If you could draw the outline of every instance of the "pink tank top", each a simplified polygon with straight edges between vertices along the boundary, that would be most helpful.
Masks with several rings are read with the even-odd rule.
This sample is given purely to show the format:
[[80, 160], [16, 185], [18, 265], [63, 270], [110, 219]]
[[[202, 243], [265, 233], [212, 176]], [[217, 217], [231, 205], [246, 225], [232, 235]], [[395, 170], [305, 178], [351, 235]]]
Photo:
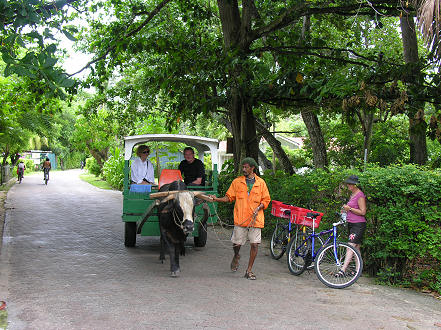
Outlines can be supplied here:
[[[353, 209], [359, 209], [358, 203], [358, 199], [361, 198], [365, 198], [364, 192], [360, 191], [358, 193], [351, 198], [347, 204], [347, 205]], [[349, 211], [347, 211], [347, 221], [353, 223], [357, 223], [366, 222], [366, 220], [364, 216], [354, 214], [353, 212]]]

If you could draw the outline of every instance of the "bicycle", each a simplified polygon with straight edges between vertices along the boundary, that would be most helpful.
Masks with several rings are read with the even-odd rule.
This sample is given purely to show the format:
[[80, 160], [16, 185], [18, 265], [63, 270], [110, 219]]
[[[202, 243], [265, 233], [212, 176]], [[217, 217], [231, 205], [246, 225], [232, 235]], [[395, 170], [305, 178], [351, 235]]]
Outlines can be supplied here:
[[[278, 201], [273, 200], [272, 209], [271, 214], [280, 218], [286, 218], [291, 219], [285, 224], [277, 222], [271, 238], [270, 247], [270, 251], [272, 258], [277, 260], [281, 258], [285, 252], [288, 245], [292, 237], [299, 238], [301, 237], [306, 238], [311, 232], [311, 228], [302, 224], [296, 224], [298, 217], [298, 212], [301, 208], [296, 207], [292, 205], [284, 204]], [[318, 238], [321, 244], [319, 247], [317, 244], [317, 249], [323, 245], [323, 241], [321, 237]], [[312, 263], [309, 267], [312, 269], [314, 267]]]
[[24, 170], [19, 168], [18, 171], [18, 179], [20, 185], [24, 176]]
[[[334, 224], [332, 229], [322, 231], [316, 234], [313, 226], [312, 233], [303, 239], [297, 238], [291, 240], [287, 248], [287, 257], [288, 267], [291, 273], [295, 275], [301, 275], [314, 261], [314, 268], [317, 276], [322, 283], [332, 288], [345, 288], [356, 282], [362, 273], [363, 263], [360, 253], [353, 247], [347, 243], [337, 241], [337, 227], [342, 224], [346, 223], [346, 213], [339, 213], [340, 220]], [[330, 234], [320, 249], [316, 253], [315, 244], [316, 238]], [[316, 218], [320, 216], [320, 213], [309, 212], [306, 216], [314, 223]], [[345, 271], [341, 270], [345, 263], [347, 263]]]
[[44, 174], [44, 180], [46, 186], [47, 184], [47, 183], [49, 180], [49, 168], [43, 168]]

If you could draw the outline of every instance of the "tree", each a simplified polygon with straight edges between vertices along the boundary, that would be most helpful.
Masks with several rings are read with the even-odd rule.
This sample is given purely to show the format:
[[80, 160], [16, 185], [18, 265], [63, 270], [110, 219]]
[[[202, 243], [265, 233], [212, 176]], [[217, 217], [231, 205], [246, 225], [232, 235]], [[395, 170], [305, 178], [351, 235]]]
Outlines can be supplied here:
[[44, 91], [59, 97], [64, 97], [63, 88], [72, 89], [75, 85], [75, 81], [69, 77], [56, 65], [61, 54], [57, 54], [57, 44], [55, 34], [58, 30], [71, 40], [75, 40], [72, 33], [76, 31], [76, 27], [66, 24], [68, 17], [68, 8], [73, 4], [81, 2], [80, 0], [58, 0], [49, 3], [43, 0], [22, 1], [18, 0], [0, 0], [0, 36], [2, 44], [0, 52], [5, 63], [4, 74], [7, 78], [12, 74], [28, 78], [42, 86]]
[[[133, 99], [132, 93], [139, 97], [140, 105], [135, 111], [148, 112], [157, 102], [157, 97], [167, 103], [168, 127], [176, 126], [179, 118], [184, 120], [195, 119], [200, 113], [209, 116], [214, 112], [224, 114], [230, 123], [235, 143], [236, 166], [245, 154], [257, 158], [258, 152], [256, 131], [262, 105], [272, 105], [287, 112], [297, 112], [311, 108], [322, 113], [339, 108], [343, 99], [358, 90], [361, 81], [353, 76], [360, 74], [369, 83], [380, 85], [390, 81], [383, 79], [389, 75], [395, 79], [403, 67], [396, 63], [394, 52], [390, 58], [362, 43], [366, 36], [362, 31], [371, 29], [371, 24], [381, 25], [376, 14], [399, 16], [400, 6], [388, 1], [344, 1], [299, 3], [295, 1], [218, 1], [216, 9], [211, 2], [201, 0], [190, 3], [186, 1], [162, 2], [148, 1], [136, 4], [120, 1], [105, 2], [100, 5], [117, 18], [106, 24], [102, 20], [91, 22], [91, 31], [84, 39], [91, 51], [97, 52], [94, 62], [94, 75], [89, 81], [101, 86], [100, 79], [110, 77], [114, 72], [121, 76], [130, 74], [140, 79], [127, 94], [127, 100]], [[318, 143], [317, 167], [326, 166], [326, 153], [322, 143]], [[305, 31], [304, 18], [309, 18], [312, 37], [308, 39], [300, 37]], [[318, 121], [310, 119], [311, 127], [316, 127]], [[353, 25], [354, 17], [358, 25], [354, 32]]]
[[14, 76], [6, 78], [0, 76], [0, 99], [2, 106], [0, 109], [0, 146], [3, 156], [2, 164], [5, 165], [9, 156], [13, 165], [17, 159], [16, 154], [24, 150], [28, 145], [30, 137], [34, 134], [45, 136], [52, 126], [51, 116], [59, 110], [59, 105], [58, 100], [32, 92], [37, 89], [42, 87], [36, 82], [31, 84], [26, 80]]
[[424, 101], [420, 101], [420, 86], [424, 81], [424, 75], [421, 71], [421, 66], [418, 55], [418, 45], [416, 33], [416, 29], [413, 18], [406, 15], [402, 15], [400, 21], [403, 45], [404, 60], [408, 67], [408, 70], [403, 78], [404, 82], [408, 85], [408, 94], [411, 99], [408, 106], [409, 126], [410, 160], [412, 163], [421, 164], [425, 164], [427, 160], [426, 131], [427, 125], [424, 119]]
[[424, 36], [427, 45], [429, 49], [431, 49], [432, 56], [439, 61], [441, 57], [441, 46], [440, 39], [441, 35], [440, 31], [441, 23], [441, 0], [412, 0], [414, 6], [417, 10], [417, 18], [418, 24]]

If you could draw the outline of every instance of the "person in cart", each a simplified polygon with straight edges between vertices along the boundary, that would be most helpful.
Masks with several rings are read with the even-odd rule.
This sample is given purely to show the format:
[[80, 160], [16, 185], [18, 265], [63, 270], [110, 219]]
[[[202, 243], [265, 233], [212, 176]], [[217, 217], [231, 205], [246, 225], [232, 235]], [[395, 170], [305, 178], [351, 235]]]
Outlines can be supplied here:
[[185, 147], [183, 154], [185, 159], [180, 163], [179, 168], [184, 178], [184, 183], [188, 186], [205, 186], [205, 170], [203, 162], [195, 157], [193, 148], [189, 147]]
[[152, 185], [155, 184], [154, 169], [153, 165], [149, 159], [147, 159], [150, 153], [150, 148], [146, 145], [140, 145], [137, 149], [137, 154], [138, 158], [134, 160], [131, 166], [131, 182], [135, 184], [148, 184]]

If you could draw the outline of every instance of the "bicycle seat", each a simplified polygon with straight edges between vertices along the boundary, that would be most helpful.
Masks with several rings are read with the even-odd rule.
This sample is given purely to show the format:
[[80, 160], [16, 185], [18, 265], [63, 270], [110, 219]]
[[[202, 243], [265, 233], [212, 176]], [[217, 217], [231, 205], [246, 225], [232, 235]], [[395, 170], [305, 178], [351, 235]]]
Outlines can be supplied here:
[[316, 218], [321, 215], [319, 214], [321, 213], [309, 212], [305, 215], [309, 218]]

